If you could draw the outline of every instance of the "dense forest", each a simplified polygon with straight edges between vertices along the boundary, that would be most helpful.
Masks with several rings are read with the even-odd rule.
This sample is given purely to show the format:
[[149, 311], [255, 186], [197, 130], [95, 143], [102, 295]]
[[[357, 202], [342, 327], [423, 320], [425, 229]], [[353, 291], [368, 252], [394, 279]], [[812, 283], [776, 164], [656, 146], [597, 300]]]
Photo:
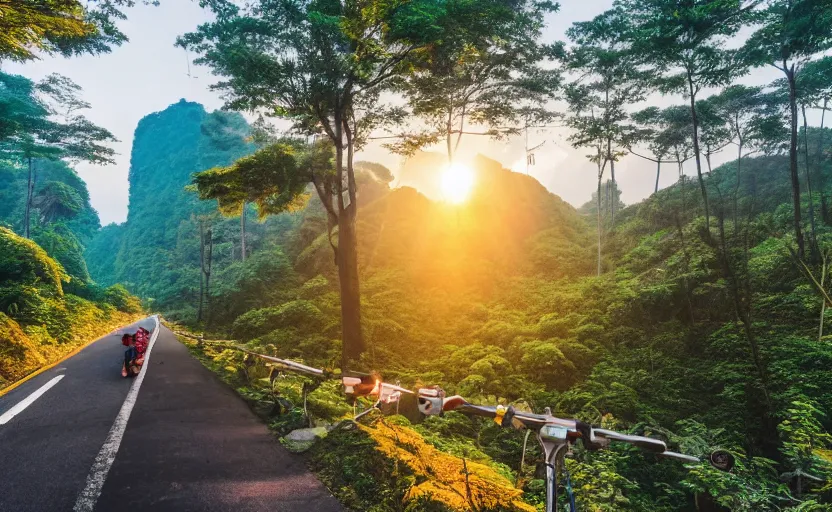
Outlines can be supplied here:
[[[473, 163], [477, 182], [469, 200], [459, 206], [430, 200], [412, 188], [391, 188], [392, 173], [379, 164], [357, 163], [362, 203], [357, 232], [364, 326], [369, 346], [368, 365], [406, 384], [438, 383], [473, 400], [523, 402], [536, 411], [547, 405], [561, 415], [662, 434], [686, 452], [705, 453], [710, 446], [725, 446], [744, 454], [741, 469], [727, 480], [715, 473], [688, 472], [670, 463], [657, 464], [627, 450], [600, 455], [579, 453], [573, 479], [588, 486], [576, 491], [582, 503], [609, 503], [613, 510], [683, 510], [691, 506], [694, 491], [713, 490], [719, 502], [735, 510], [758, 510], [795, 500], [795, 470], [822, 479], [829, 469], [825, 412], [832, 407], [828, 367], [832, 362], [821, 298], [788, 250], [790, 182], [783, 170], [789, 159], [778, 154], [745, 158], [738, 196], [738, 231], [728, 202], [714, 219], [725, 240], [707, 238], [697, 182], [688, 178], [616, 213], [614, 230], [610, 210], [602, 203], [604, 230], [602, 275], [596, 275], [595, 212], [592, 202], [577, 211], [528, 176], [510, 171], [482, 156]], [[156, 197], [182, 194], [177, 211], [153, 207], [138, 216], [132, 209], [127, 225], [105, 227], [88, 248], [91, 273], [102, 282], [113, 280], [112, 271], [130, 274], [137, 293], [159, 293], [156, 306], [172, 320], [196, 326], [199, 307], [201, 237], [203, 258], [213, 252], [202, 323], [216, 337], [242, 340], [256, 350], [324, 367], [337, 366], [340, 353], [337, 272], [328, 238], [325, 209], [316, 198], [299, 211], [248, 220], [246, 261], [242, 261], [240, 216], [223, 217], [209, 200], [201, 203], [185, 187], [204, 152], [217, 159], [211, 139], [218, 113], [206, 115], [199, 105], [180, 103], [141, 122], [136, 140], [168, 140], [171, 133], [193, 133], [189, 146], [170, 146], [169, 152], [137, 144], [132, 157], [131, 192], [153, 189]], [[519, 440], [465, 420], [450, 433], [457, 444], [513, 468], [519, 463]], [[94, 265], [102, 244], [120, 246], [125, 233], [157, 233], [166, 243], [142, 237], [160, 256]], [[705, 177], [712, 191], [735, 186], [736, 162], [717, 167]], [[742, 299], [750, 310], [756, 357], [734, 300], [732, 285], [754, 292]], [[226, 146], [244, 152], [249, 134], [241, 120], [228, 129]], [[818, 239], [825, 239], [831, 212], [818, 206]], [[163, 174], [140, 174], [150, 157], [166, 164]], [[435, 165], [442, 157], [425, 153], [406, 165]], [[823, 485], [803, 482], [803, 496], [823, 496]], [[736, 276], [725, 278], [726, 258], [741, 269]], [[245, 365], [236, 355], [224, 353], [218, 357], [227, 364]], [[821, 131], [809, 130], [809, 141], [820, 141]], [[475, 445], [469, 436], [487, 436]]]
[[[226, 165], [251, 151], [247, 142], [248, 126], [240, 115], [217, 112], [209, 114], [199, 105], [182, 100], [163, 112], [151, 115], [142, 120], [136, 130], [131, 158], [128, 220], [125, 224], [105, 226], [86, 248], [86, 258], [96, 281], [106, 285], [123, 283], [142, 297], [153, 300], [152, 305], [176, 318], [195, 322], [198, 307], [200, 227], [212, 224], [218, 215], [214, 206], [199, 203], [195, 193], [186, 191], [192, 173], [220, 165]], [[215, 247], [213, 255], [218, 274], [229, 272], [235, 249], [230, 235], [226, 242]], [[224, 228], [235, 233], [232, 221]], [[240, 260], [241, 250], [238, 244], [235, 258]], [[256, 227], [248, 236], [258, 238]], [[173, 312], [183, 308], [181, 316]]]
[[85, 258], [85, 248], [98, 234], [100, 224], [97, 212], [92, 208], [86, 184], [68, 163], [74, 160], [106, 160], [112, 152], [97, 142], [113, 138], [108, 132], [93, 125], [80, 115], [56, 115], [66, 111], [82, 111], [90, 107], [78, 99], [78, 86], [54, 74], [39, 84], [21, 76], [0, 72], [0, 204], [0, 341], [0, 389], [45, 365], [58, 360], [68, 352], [132, 320], [141, 310], [140, 302], [120, 285], [105, 288], [92, 281]]
[[[77, 87], [56, 76], [38, 85], [22, 77], [0, 74], [0, 142], [3, 150], [0, 252], [0, 325], [17, 342], [0, 354], [0, 370], [28, 359], [24, 351], [58, 344], [81, 303], [94, 315], [138, 310], [134, 294], [168, 319], [215, 340], [233, 340], [250, 350], [340, 372], [376, 372], [408, 388], [435, 384], [479, 404], [508, 404], [660, 439], [679, 452], [704, 457], [715, 448], [728, 449], [738, 460], [731, 472], [656, 458], [625, 445], [595, 452], [578, 445], [565, 463], [579, 508], [596, 511], [819, 511], [832, 509], [832, 357], [827, 310], [832, 239], [832, 133], [824, 125], [832, 94], [832, 3], [828, 0], [615, 0], [597, 18], [573, 23], [562, 42], [542, 41], [547, 18], [569, 14], [544, 0], [255, 1], [204, 1], [213, 18], [176, 41], [216, 75], [226, 110], [211, 112], [184, 100], [143, 119], [136, 129], [131, 159], [127, 223], [99, 228], [83, 184], [64, 161], [109, 162], [111, 134], [69, 113], [89, 107], [76, 99]], [[404, 414], [330, 434], [310, 461], [336, 497], [355, 510], [529, 510], [542, 507], [545, 485], [520, 432], [454, 413], [425, 420]], [[262, 363], [239, 351], [200, 342], [193, 351], [243, 395], [281, 435], [310, 421], [329, 426], [353, 411], [332, 383], [316, 387], [298, 377], [273, 382]], [[534, 161], [527, 133], [552, 127], [568, 130], [567, 141], [591, 163], [596, 190], [577, 210], [534, 179], [483, 156], [462, 162], [460, 144], [526, 136], [525, 158]], [[627, 158], [656, 172], [645, 201], [624, 205], [615, 165]], [[362, 160], [361, 151], [377, 140], [408, 160], [400, 170]], [[441, 179], [445, 200], [434, 200], [415, 188], [397, 185], [397, 178], [421, 173]], [[470, 474], [495, 483], [497, 498], [471, 495]], [[282, 415], [274, 385], [296, 405], [310, 388], [309, 402]], [[748, 86], [752, 71], [776, 69], [777, 80]], [[57, 34], [45, 50], [71, 53]], [[660, 177], [670, 171], [678, 180], [660, 190]], [[7, 380], [29, 372], [13, 368]]]

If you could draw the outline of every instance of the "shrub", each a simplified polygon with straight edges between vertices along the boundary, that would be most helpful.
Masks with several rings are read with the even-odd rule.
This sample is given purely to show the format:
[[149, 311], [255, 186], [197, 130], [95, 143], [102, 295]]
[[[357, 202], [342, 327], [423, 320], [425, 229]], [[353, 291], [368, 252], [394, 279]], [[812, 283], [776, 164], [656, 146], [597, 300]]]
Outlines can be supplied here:
[[69, 278], [61, 265], [56, 261], [48, 256], [46, 252], [34, 242], [19, 236], [10, 230], [0, 227], [0, 283], [23, 283], [38, 287], [46, 293], [59, 296], [63, 294], [62, 282], [67, 282]]
[[0, 339], [2, 343], [0, 347], [0, 388], [21, 378], [47, 362], [39, 351], [38, 348], [14, 320], [0, 311]]
[[104, 296], [104, 302], [113, 306], [118, 310], [128, 313], [138, 313], [142, 311], [142, 307], [139, 299], [129, 293], [125, 287], [120, 284], [116, 284], [106, 289]]
[[233, 325], [233, 334], [237, 339], [250, 340], [278, 329], [292, 327], [307, 332], [319, 330], [323, 327], [323, 316], [320, 310], [308, 300], [297, 300], [285, 303], [277, 307], [257, 309], [248, 312], [238, 318]]

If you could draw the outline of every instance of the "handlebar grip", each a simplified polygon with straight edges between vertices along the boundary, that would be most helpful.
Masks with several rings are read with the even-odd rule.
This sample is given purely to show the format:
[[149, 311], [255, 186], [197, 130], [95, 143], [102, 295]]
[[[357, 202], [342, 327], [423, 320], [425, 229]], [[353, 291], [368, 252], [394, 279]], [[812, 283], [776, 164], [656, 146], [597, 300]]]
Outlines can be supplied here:
[[656, 439], [646, 437], [623, 434], [614, 431], [603, 429], [593, 429], [593, 435], [614, 441], [625, 442], [636, 446], [642, 449], [656, 453], [662, 453], [667, 451], [667, 446], [663, 441]]
[[658, 454], [661, 457], [670, 458], [678, 460], [685, 462], [694, 463], [698, 463], [702, 461], [699, 458], [692, 456], [670, 451], [666, 451]]
[[496, 416], [496, 408], [489, 406], [479, 406], [467, 403], [466, 403], [452, 409], [462, 413], [467, 414], [475, 415], [494, 419], [493, 418]]

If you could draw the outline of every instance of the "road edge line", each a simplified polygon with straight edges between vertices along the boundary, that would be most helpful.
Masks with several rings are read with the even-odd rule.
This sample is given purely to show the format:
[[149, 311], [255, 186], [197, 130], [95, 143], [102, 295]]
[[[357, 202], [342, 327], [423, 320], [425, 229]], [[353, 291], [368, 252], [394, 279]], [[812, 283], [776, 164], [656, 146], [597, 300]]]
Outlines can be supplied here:
[[66, 376], [62, 374], [53, 378], [13, 406], [0, 416], [0, 425], [5, 425], [15, 417], [31, 405], [44, 394], [53, 387]]
[[[93, 344], [106, 338], [112, 334], [112, 332], [81, 345], [55, 362], [42, 367], [17, 381], [2, 389], [0, 389], [0, 398], [28, 381], [60, 364], [79, 353]], [[140, 319], [133, 323], [141, 321], [143, 319]], [[121, 327], [115, 330], [123, 328]]]
[[130, 416], [138, 396], [139, 391], [149, 366], [152, 349], [158, 337], [161, 325], [158, 315], [153, 315], [156, 325], [149, 344], [141, 371], [134, 381], [110, 430], [104, 443], [95, 460], [87, 477], [84, 489], [78, 496], [73, 508], [73, 512], [92, 512], [102, 491], [105, 482], [120, 446]]

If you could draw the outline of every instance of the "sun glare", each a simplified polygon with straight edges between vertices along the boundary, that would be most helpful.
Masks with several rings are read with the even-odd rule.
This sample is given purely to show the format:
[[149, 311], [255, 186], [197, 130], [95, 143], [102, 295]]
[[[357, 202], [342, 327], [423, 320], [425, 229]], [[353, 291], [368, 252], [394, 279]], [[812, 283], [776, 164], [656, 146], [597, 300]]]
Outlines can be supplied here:
[[469, 196], [474, 184], [474, 173], [471, 168], [462, 164], [456, 163], [449, 166], [443, 173], [441, 179], [441, 187], [444, 198], [447, 202], [454, 204], [459, 204], [465, 201]]

